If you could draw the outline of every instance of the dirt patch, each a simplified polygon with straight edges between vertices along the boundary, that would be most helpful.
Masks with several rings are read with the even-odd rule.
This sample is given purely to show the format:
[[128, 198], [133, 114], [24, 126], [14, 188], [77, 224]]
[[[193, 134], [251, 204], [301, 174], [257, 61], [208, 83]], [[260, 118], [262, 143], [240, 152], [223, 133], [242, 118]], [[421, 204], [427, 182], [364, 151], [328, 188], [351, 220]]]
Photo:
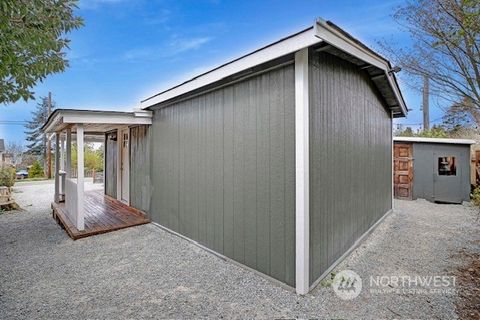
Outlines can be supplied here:
[[[466, 262], [464, 265], [456, 269], [453, 273], [456, 277], [458, 290], [458, 297], [455, 303], [457, 313], [461, 319], [480, 319], [480, 253], [476, 252], [472, 252], [466, 249], [462, 249], [457, 256]], [[480, 245], [480, 240], [476, 241], [477, 245]]]

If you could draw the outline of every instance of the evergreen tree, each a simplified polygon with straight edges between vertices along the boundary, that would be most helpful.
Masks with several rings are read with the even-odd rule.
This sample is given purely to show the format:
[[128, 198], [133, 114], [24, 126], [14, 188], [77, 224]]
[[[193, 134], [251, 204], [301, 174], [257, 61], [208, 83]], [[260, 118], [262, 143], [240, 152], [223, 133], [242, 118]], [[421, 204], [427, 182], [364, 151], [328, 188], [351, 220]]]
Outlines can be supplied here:
[[[36, 109], [32, 113], [32, 118], [25, 126], [26, 129], [25, 134], [27, 135], [26, 139], [28, 143], [26, 147], [27, 148], [26, 152], [31, 154], [38, 155], [42, 155], [44, 162], [46, 158], [46, 136], [41, 130], [41, 128], [48, 118], [48, 97], [42, 97], [40, 102], [37, 104]], [[56, 105], [52, 100], [52, 111]]]

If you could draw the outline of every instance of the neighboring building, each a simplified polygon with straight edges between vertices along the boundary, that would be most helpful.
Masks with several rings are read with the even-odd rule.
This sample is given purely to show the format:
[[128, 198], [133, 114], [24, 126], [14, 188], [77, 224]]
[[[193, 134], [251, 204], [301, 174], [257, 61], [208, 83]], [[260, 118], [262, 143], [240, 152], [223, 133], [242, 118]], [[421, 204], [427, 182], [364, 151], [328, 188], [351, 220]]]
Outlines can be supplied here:
[[409, 200], [421, 198], [434, 202], [457, 203], [470, 200], [470, 145], [475, 144], [475, 140], [408, 137], [394, 137], [394, 183], [395, 197]]
[[[101, 133], [105, 140], [105, 192], [107, 201], [122, 202], [145, 213], [151, 221], [220, 255], [236, 261], [296, 289], [301, 295], [307, 292], [323, 277], [392, 209], [392, 117], [404, 117], [407, 111], [390, 63], [330, 22], [318, 20], [313, 26], [223, 65], [143, 101], [141, 105], [144, 110], [130, 113], [98, 111], [54, 110], [44, 127], [45, 132], [56, 134], [57, 141], [76, 133], [80, 160], [84, 136]], [[83, 168], [79, 161], [79, 179], [70, 179], [67, 170], [66, 204], [54, 204], [54, 208], [70, 234], [84, 236], [93, 230], [94, 220], [88, 223], [91, 200], [84, 203]], [[61, 159], [62, 152], [57, 148], [57, 159]], [[62, 184], [57, 180], [56, 195]], [[67, 160], [71, 143], [67, 143]], [[57, 169], [62, 168], [62, 162], [57, 162]]]

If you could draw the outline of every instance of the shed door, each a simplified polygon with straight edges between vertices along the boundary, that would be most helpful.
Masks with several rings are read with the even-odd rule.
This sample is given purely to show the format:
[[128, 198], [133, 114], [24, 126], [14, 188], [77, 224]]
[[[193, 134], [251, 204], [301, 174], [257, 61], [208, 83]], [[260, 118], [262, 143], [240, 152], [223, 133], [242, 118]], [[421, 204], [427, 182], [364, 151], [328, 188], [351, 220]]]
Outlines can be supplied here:
[[406, 199], [411, 200], [413, 190], [412, 186], [413, 176], [413, 151], [412, 144], [395, 143], [394, 146], [394, 196], [399, 199]]
[[433, 191], [434, 201], [453, 203], [462, 203], [462, 166], [458, 165], [462, 162], [460, 152], [450, 151], [448, 152], [434, 152], [433, 162], [434, 160], [434, 172], [433, 176], [434, 180], [433, 187]]

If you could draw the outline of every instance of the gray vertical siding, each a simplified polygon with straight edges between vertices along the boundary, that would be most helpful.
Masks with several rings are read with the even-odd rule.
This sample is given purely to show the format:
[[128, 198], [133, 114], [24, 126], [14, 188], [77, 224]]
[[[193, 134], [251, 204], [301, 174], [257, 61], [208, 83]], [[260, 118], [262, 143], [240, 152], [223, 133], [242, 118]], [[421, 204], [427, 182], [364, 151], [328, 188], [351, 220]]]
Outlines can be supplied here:
[[105, 150], [105, 193], [111, 197], [116, 198], [117, 194], [117, 144], [117, 132], [106, 133], [106, 137]]
[[152, 196], [150, 211], [152, 220], [201, 243], [209, 248], [248, 266], [293, 286], [295, 281], [295, 225], [295, 196], [294, 67], [290, 64], [236, 83], [154, 111], [153, 123], [151, 128], [152, 150], [151, 160]]
[[150, 204], [150, 144], [149, 133], [150, 131], [149, 126], [138, 126], [130, 128], [130, 189], [130, 205], [133, 207], [145, 212], [148, 212]]
[[[458, 145], [433, 143], [413, 143], [414, 172], [413, 177], [413, 199], [422, 198], [431, 201], [442, 201], [446, 202], [459, 203], [470, 200], [470, 145]], [[444, 156], [456, 156], [457, 176], [438, 176], [438, 158]]]
[[391, 208], [392, 177], [391, 138], [391, 118], [376, 90], [366, 75], [356, 66], [326, 53], [311, 53], [309, 73], [310, 79], [310, 241], [310, 282], [312, 283], [352, 246], [357, 239]]

